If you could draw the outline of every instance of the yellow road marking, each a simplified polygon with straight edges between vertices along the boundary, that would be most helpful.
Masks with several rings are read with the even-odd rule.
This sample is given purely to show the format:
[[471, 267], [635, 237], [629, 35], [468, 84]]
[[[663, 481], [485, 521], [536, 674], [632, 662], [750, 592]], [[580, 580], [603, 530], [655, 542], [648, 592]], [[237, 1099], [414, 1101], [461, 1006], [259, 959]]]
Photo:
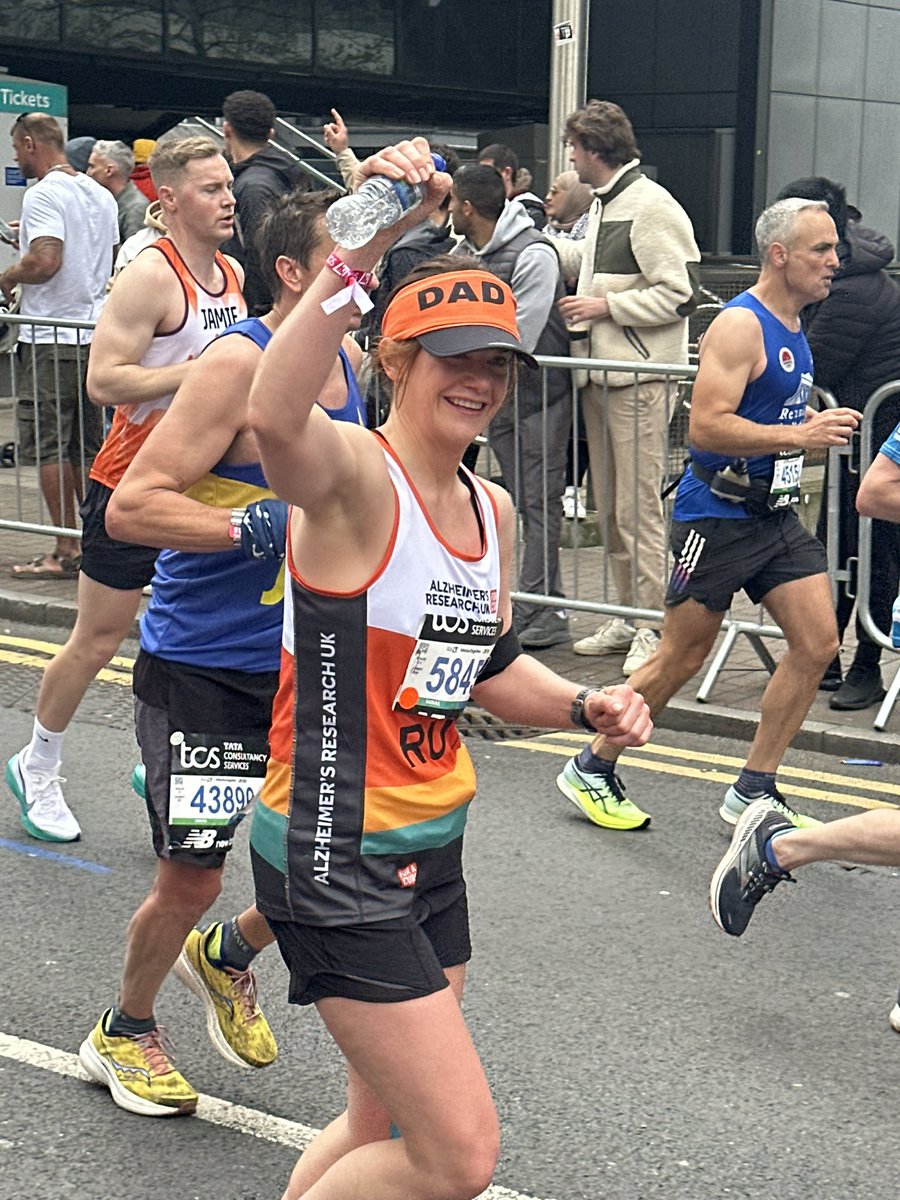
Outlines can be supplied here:
[[[779, 778], [786, 776], [841, 785], [851, 784], [873, 792], [897, 795], [900, 790], [900, 785], [842, 774], [781, 765], [778, 771]], [[649, 744], [630, 753], [653, 754], [666, 757], [740, 768], [744, 765], [745, 759], [706, 752]], [[558, 741], [566, 741], [570, 746], [575, 745], [580, 749], [584, 744], [584, 738], [575, 733], [549, 733], [547, 738]]]
[[[0, 662], [35, 667], [41, 670], [46, 668], [50, 660], [36, 656], [14, 651], [0, 651]], [[131, 675], [104, 668], [99, 671], [95, 677], [97, 681], [114, 683], [122, 686], [131, 687], [132, 683]]]
[[[803, 798], [867, 809], [899, 809], [900, 805], [845, 792], [827, 792], [812, 788], [779, 783], [779, 790], [786, 796]], [[668, 763], [647, 761], [630, 754], [623, 754], [618, 761], [623, 765], [643, 770], [720, 783], [730, 784], [734, 782], [734, 772], [726, 773], [711, 769], [707, 770]], [[509, 748], [521, 748], [568, 757], [572, 755], [573, 748], [522, 739], [499, 740], [496, 745]], [[861, 783], [863, 787], [869, 786], [864, 782], [847, 777], [833, 776], [834, 779], [847, 783]], [[689, 756], [695, 761], [706, 761], [706, 756], [697, 752]], [[807, 773], [815, 778], [822, 779], [827, 778], [814, 772]], [[658, 753], [666, 753], [665, 748], [658, 748]]]
[[[21, 637], [10, 635], [0, 634], [0, 645], [40, 651], [53, 656], [62, 648], [62, 644]], [[110, 661], [112, 665], [131, 670], [134, 665], [134, 660], [123, 656], [113, 656]]]

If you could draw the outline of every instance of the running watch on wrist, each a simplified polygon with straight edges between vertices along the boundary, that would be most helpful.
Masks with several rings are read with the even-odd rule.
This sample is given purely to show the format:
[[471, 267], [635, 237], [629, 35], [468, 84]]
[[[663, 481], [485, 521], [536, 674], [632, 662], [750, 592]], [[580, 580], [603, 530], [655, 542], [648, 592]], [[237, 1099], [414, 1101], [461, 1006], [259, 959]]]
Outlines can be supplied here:
[[592, 733], [598, 733], [596, 727], [589, 723], [585, 716], [584, 709], [584, 702], [588, 695], [600, 690], [592, 685], [581, 689], [573, 700], [570, 710], [570, 718], [573, 725], [577, 725]]

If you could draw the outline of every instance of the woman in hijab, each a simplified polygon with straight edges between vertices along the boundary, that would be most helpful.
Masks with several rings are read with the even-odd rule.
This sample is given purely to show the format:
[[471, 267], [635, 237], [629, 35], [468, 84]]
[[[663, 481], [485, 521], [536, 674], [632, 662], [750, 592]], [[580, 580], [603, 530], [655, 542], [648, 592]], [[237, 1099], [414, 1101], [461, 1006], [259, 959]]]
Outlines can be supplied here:
[[547, 194], [545, 203], [547, 222], [543, 231], [547, 236], [575, 239], [584, 239], [587, 223], [587, 214], [593, 199], [593, 194], [589, 185], [580, 182], [576, 171], [572, 170], [561, 173], [555, 178]]

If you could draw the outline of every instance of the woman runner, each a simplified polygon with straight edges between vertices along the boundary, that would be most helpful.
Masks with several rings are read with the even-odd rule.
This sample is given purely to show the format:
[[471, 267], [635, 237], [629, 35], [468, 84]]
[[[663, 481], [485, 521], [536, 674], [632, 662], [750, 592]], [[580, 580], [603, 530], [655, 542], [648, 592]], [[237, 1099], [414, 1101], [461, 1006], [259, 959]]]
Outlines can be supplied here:
[[290, 1001], [315, 1005], [347, 1061], [348, 1107], [303, 1152], [283, 1200], [468, 1200], [490, 1185], [499, 1149], [498, 1123], [487, 1083], [459, 1007], [470, 946], [461, 854], [466, 811], [476, 789], [472, 765], [453, 722], [470, 697], [506, 721], [551, 727], [587, 724], [624, 745], [643, 745], [652, 729], [645, 703], [629, 686], [581, 690], [520, 651], [512, 628], [509, 577], [513, 559], [514, 513], [508, 494], [459, 467], [462, 454], [508, 398], [517, 361], [535, 366], [518, 342], [513, 294], [496, 276], [465, 266], [400, 285], [386, 311], [377, 362], [393, 386], [394, 406], [378, 431], [331, 423], [314, 402], [330, 371], [354, 306], [366, 307], [371, 269], [395, 240], [440, 204], [451, 179], [435, 172], [426, 140], [417, 138], [386, 149], [362, 163], [360, 176], [381, 175], [425, 185], [425, 199], [413, 212], [357, 250], [340, 248], [269, 343], [251, 393], [251, 417], [267, 479], [291, 504], [281, 686], [274, 706], [270, 764], [251, 835], [259, 908], [269, 919], [290, 972]]

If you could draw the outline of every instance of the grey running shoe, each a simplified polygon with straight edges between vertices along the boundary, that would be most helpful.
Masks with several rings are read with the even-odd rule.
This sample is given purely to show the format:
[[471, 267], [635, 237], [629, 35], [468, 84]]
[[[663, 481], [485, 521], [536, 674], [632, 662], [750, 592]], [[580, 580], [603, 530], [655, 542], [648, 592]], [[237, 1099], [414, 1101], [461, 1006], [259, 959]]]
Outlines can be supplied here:
[[775, 833], [796, 828], [794, 824], [765, 798], [751, 803], [737, 822], [730, 847], [715, 870], [710, 885], [710, 904], [714, 920], [726, 934], [738, 937], [743, 934], [759, 901], [783, 881], [794, 881], [790, 874], [770, 865], [765, 858], [764, 849], [767, 841]]
[[571, 638], [568, 619], [565, 612], [545, 608], [540, 610], [519, 629], [518, 636], [521, 645], [527, 649], [539, 649], [570, 642]]
[[762, 797], [746, 798], [732, 785], [727, 791], [718, 814], [729, 824], [734, 826], [749, 806], [757, 799], [763, 799], [789, 821], [794, 827], [804, 829], [822, 825], [822, 821], [794, 810], [776, 787], [769, 793]]

